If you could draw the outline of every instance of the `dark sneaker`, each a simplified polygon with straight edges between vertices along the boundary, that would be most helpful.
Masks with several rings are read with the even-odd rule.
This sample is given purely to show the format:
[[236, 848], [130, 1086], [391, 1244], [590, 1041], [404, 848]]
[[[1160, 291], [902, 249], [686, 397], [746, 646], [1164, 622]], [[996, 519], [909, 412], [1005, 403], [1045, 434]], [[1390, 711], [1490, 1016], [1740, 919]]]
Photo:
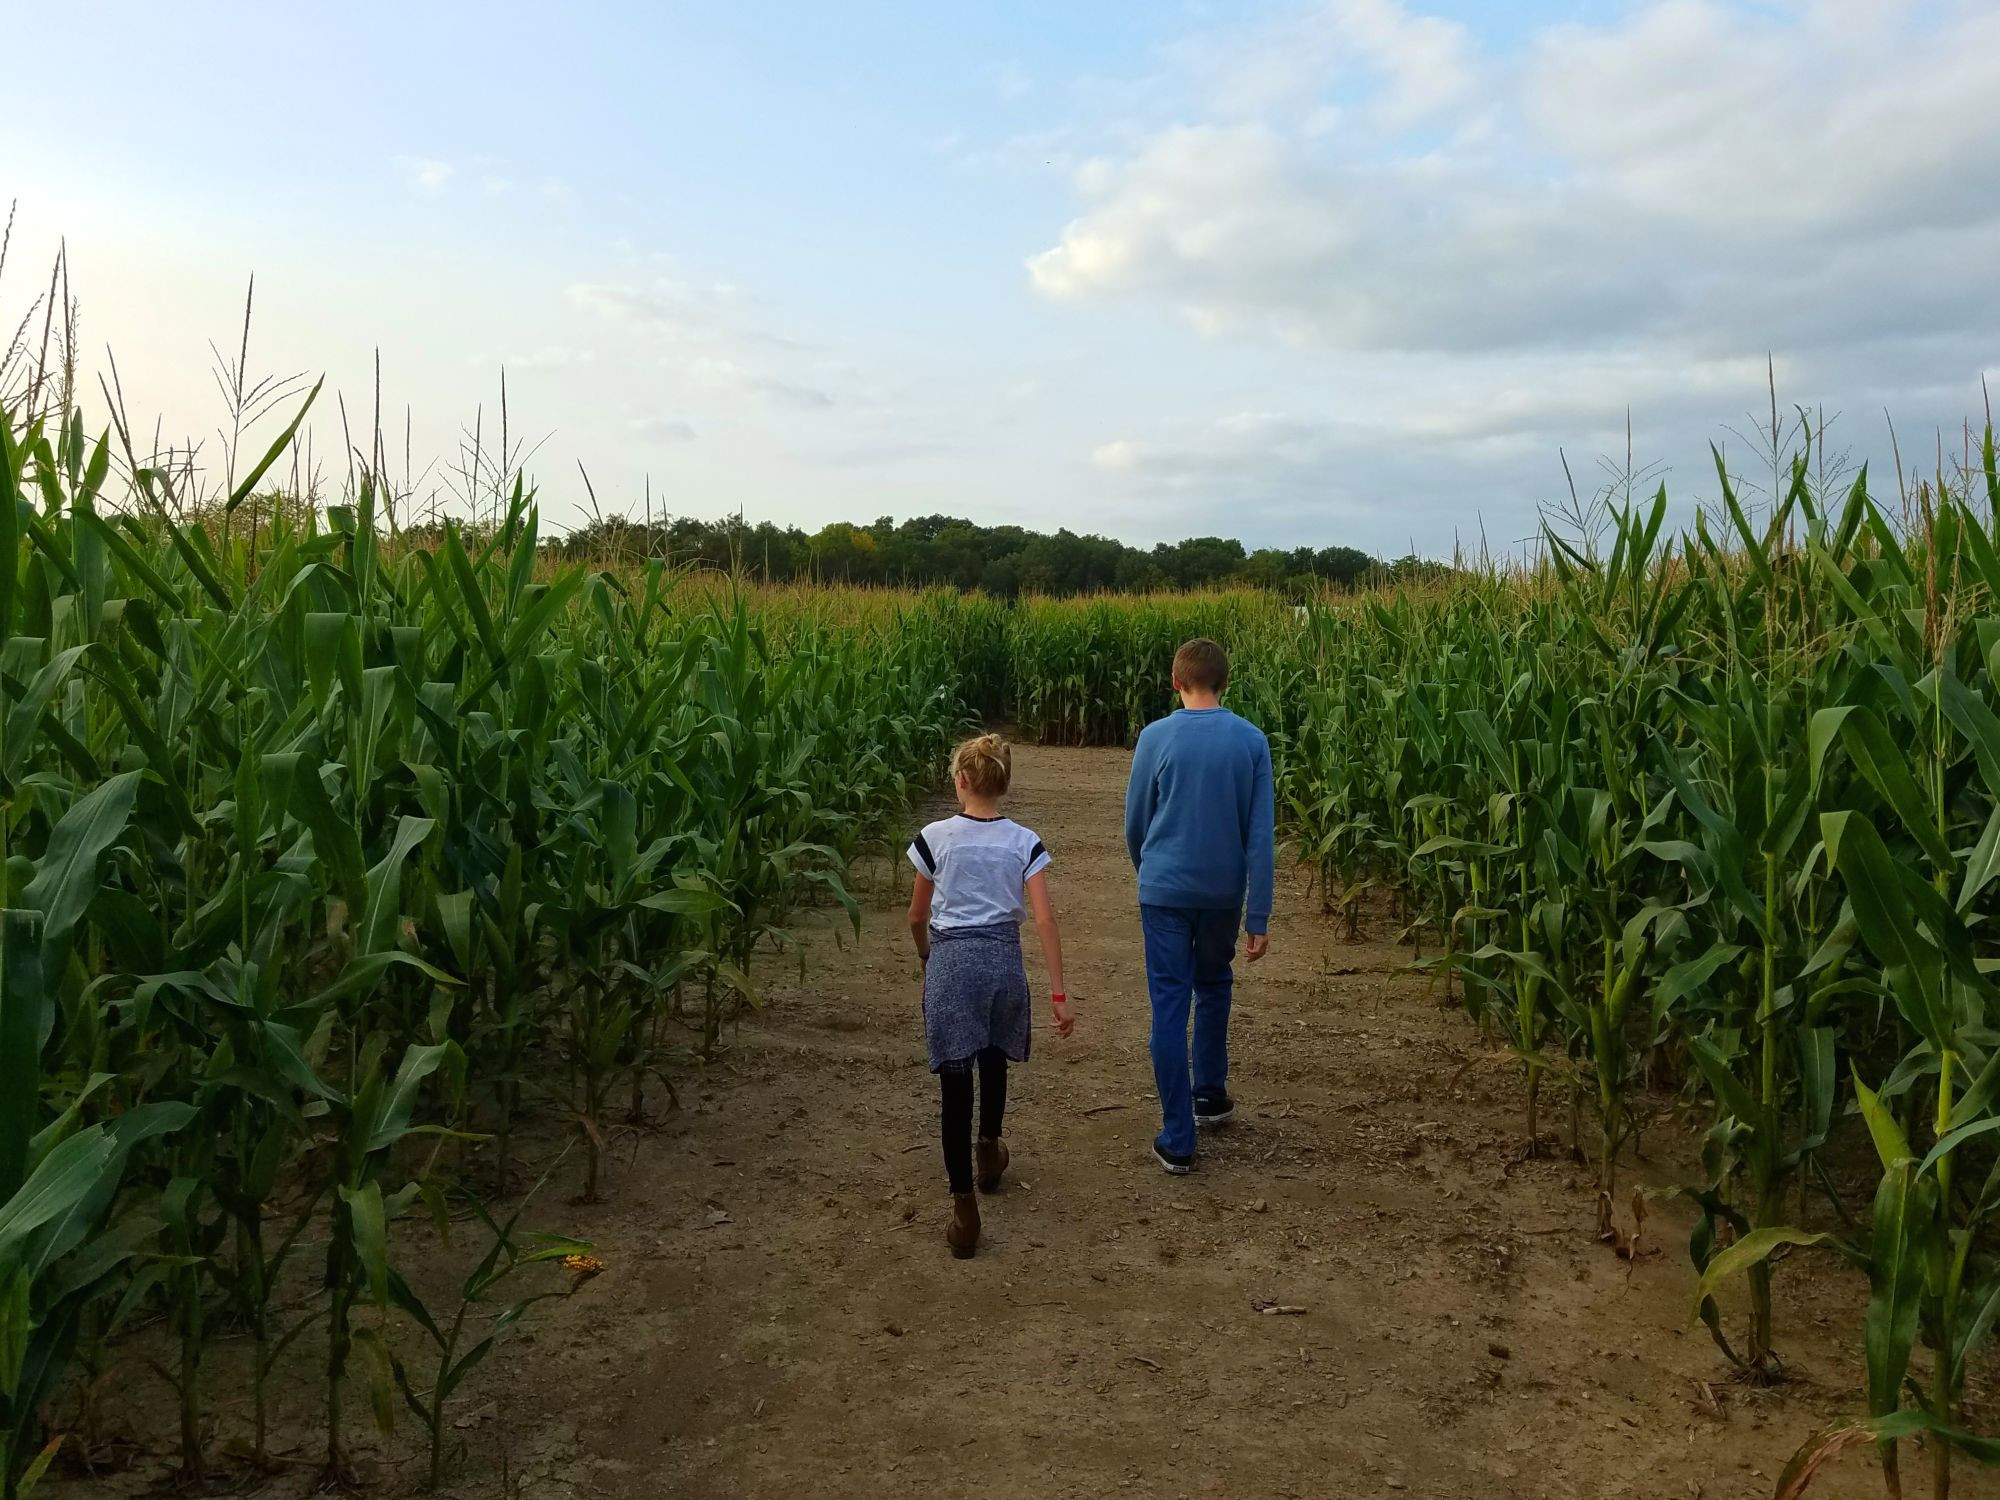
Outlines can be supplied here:
[[1193, 1155], [1181, 1155], [1169, 1152], [1156, 1142], [1153, 1149], [1156, 1159], [1164, 1170], [1171, 1175], [1186, 1175], [1190, 1172], [1193, 1162]]
[[1218, 1126], [1231, 1120], [1235, 1111], [1235, 1102], [1224, 1091], [1198, 1093], [1193, 1100], [1194, 1117], [1198, 1125]]

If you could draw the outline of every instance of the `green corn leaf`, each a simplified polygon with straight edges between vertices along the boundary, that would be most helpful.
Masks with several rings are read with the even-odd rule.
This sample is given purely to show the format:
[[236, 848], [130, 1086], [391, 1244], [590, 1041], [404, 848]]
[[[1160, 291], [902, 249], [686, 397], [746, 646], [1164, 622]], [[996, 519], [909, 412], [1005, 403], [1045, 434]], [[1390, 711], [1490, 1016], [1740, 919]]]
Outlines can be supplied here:
[[1732, 1117], [1747, 1127], [1756, 1128], [1762, 1120], [1763, 1112], [1744, 1086], [1735, 1076], [1728, 1059], [1707, 1037], [1688, 1037], [1690, 1053], [1715, 1097], [1719, 1115], [1728, 1118]]
[[1819, 1026], [1806, 1029], [1800, 1037], [1800, 1058], [1799, 1073], [1803, 1115], [1806, 1128], [1806, 1148], [1811, 1149], [1824, 1142], [1831, 1127], [1835, 1100], [1837, 1069], [1836, 1055], [1837, 1041], [1834, 1027]]
[[464, 1055], [454, 1042], [425, 1045], [413, 1045], [406, 1050], [394, 1080], [382, 1095], [378, 1111], [369, 1123], [364, 1148], [369, 1153], [379, 1151], [408, 1135], [422, 1086], [441, 1069], [454, 1076], [463, 1074]]
[[1865, 707], [1847, 706], [1823, 710], [1813, 716], [1808, 735], [1813, 747], [1813, 784], [1817, 791], [1826, 752], [1836, 735], [1854, 765], [1896, 813], [1903, 829], [1918, 841], [1939, 869], [1950, 869], [1955, 865], [1950, 848], [1936, 828], [1924, 798], [1909, 771], [1907, 753], [1895, 743], [1878, 718]]
[[117, 1144], [103, 1126], [92, 1126], [56, 1144], [12, 1195], [0, 1204], [0, 1266], [11, 1265], [30, 1235], [69, 1213], [98, 1187], [106, 1172], [114, 1169], [120, 1153]]
[[404, 866], [410, 855], [429, 838], [436, 826], [432, 819], [404, 815], [399, 821], [389, 849], [381, 861], [367, 872], [365, 882], [367, 897], [362, 920], [356, 932], [356, 951], [363, 956], [391, 951], [398, 942], [402, 908], [401, 890]]
[[1952, 1026], [1942, 1004], [1943, 962], [1939, 953], [1925, 942], [1917, 927], [1902, 876], [1871, 824], [1861, 814], [1842, 812], [1822, 815], [1822, 831], [1830, 859], [1841, 874], [1864, 940], [1892, 977], [1897, 998], [1911, 1024], [1936, 1046]]
[[52, 700], [89, 649], [88, 644], [70, 648], [58, 654], [40, 669], [21, 695], [7, 707], [4, 725], [4, 773], [9, 782], [17, 781], [24, 773], [37, 749], [37, 731]]
[[1985, 825], [1978, 841], [1964, 865], [1955, 904], [1960, 913], [1968, 913], [1977, 898], [2000, 872], [2000, 804], [1996, 804]]
[[1920, 1174], [1929, 1173], [1937, 1164], [1950, 1156], [1967, 1142], [2000, 1131], [2000, 1116], [1990, 1116], [1956, 1127], [1936, 1142], [1923, 1159], [1918, 1169]]
[[504, 662], [504, 649], [481, 584], [465, 551], [455, 523], [446, 523], [442, 545], [445, 559], [490, 665], [498, 669]]
[[30, 1298], [30, 1278], [25, 1264], [14, 1265], [10, 1275], [5, 1264], [0, 1262], [0, 1400], [10, 1407], [20, 1386], [34, 1324]]
[[1917, 1327], [1925, 1267], [1927, 1227], [1935, 1197], [1934, 1183], [1918, 1174], [1916, 1163], [1906, 1157], [1889, 1166], [1876, 1193], [1869, 1260], [1871, 1292], [1865, 1318], [1865, 1354], [1870, 1414], [1880, 1416], [1896, 1411]]
[[1936, 674], [1939, 703], [1945, 715], [1965, 738], [1971, 747], [1989, 798], [2000, 798], [2000, 719], [1984, 701], [1952, 673]]
[[379, 1184], [371, 1181], [356, 1187], [341, 1187], [339, 1193], [353, 1252], [366, 1277], [371, 1296], [378, 1302], [387, 1302], [389, 1291], [387, 1212]]
[[0, 910], [0, 1202], [4, 1202], [21, 1186], [29, 1170], [30, 1141], [35, 1136], [40, 1104], [40, 1056], [45, 998], [41, 976], [41, 918], [36, 912], [21, 910]]
[[1885, 1170], [1892, 1170], [1902, 1163], [1914, 1159], [1908, 1140], [1901, 1126], [1879, 1096], [1866, 1085], [1856, 1072], [1852, 1079], [1858, 1102]]
[[[91, 645], [88, 662], [91, 673], [117, 708], [126, 730], [143, 754], [158, 787], [184, 832], [198, 832], [199, 826], [182, 785], [178, 760], [160, 733], [153, 714], [141, 707], [129, 670], [117, 654], [101, 642]], [[44, 719], [44, 733], [54, 728], [51, 720]]]
[[397, 1388], [394, 1357], [378, 1329], [371, 1327], [353, 1329], [353, 1350], [362, 1365], [371, 1412], [378, 1430], [386, 1437], [394, 1434]]
[[1695, 1306], [1689, 1317], [1690, 1325], [1699, 1317], [1702, 1303], [1711, 1297], [1721, 1284], [1763, 1262], [1778, 1249], [1788, 1246], [1806, 1247], [1837, 1244], [1836, 1236], [1825, 1233], [1811, 1233], [1791, 1228], [1772, 1227], [1755, 1229], [1712, 1257], [1700, 1277], [1696, 1293]]
[[235, 610], [235, 601], [224, 584], [214, 571], [204, 548], [190, 538], [189, 533], [162, 512], [155, 516], [155, 523], [165, 531], [181, 560], [217, 609], [227, 614]]
[[96, 894], [104, 855], [127, 833], [141, 774], [135, 771], [118, 774], [77, 800], [56, 824], [34, 878], [20, 896], [23, 905], [41, 913], [44, 972], [52, 972], [66, 960], [72, 934]]
[[231, 514], [248, 499], [264, 476], [292, 445], [300, 428], [325, 383], [323, 375], [309, 391], [291, 421], [270, 446], [264, 455], [237, 484], [227, 499], [225, 509]]
[[1717, 972], [1739, 960], [1745, 949], [1736, 944], [1716, 944], [1695, 958], [1671, 965], [1653, 988], [1652, 1003], [1655, 1025], [1682, 1002], [1701, 993]]
[[696, 916], [737, 909], [727, 898], [715, 892], [678, 888], [671, 888], [653, 892], [636, 900], [633, 904], [642, 908], [675, 915]]

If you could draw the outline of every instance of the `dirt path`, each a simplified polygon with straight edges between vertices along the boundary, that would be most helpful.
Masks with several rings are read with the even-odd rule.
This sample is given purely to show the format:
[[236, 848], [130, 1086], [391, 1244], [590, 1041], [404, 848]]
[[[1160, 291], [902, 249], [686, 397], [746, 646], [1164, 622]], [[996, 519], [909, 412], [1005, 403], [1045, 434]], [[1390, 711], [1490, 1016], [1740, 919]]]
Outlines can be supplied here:
[[[1283, 877], [1270, 959], [1243, 975], [1232, 1033], [1239, 1121], [1207, 1141], [1195, 1174], [1170, 1180], [1149, 1159], [1154, 1115], [1133, 885], [1120, 838], [1123, 753], [1021, 749], [1012, 812], [1048, 842], [1081, 1021], [1068, 1045], [1042, 1030], [1009, 1104], [1012, 1184], [986, 1207], [986, 1244], [975, 1261], [947, 1257], [933, 1081], [923, 1065], [915, 969], [901, 915], [907, 876], [875, 893], [859, 942], [814, 938], [802, 975], [769, 971], [769, 1005], [722, 1066], [613, 1170], [607, 1207], [575, 1212], [612, 1271], [521, 1341], [488, 1380], [464, 1491], [542, 1496], [1372, 1496], [1767, 1496], [1789, 1452], [1857, 1389], [1857, 1286], [1850, 1275], [1792, 1264], [1781, 1278], [1781, 1340], [1798, 1378], [1777, 1394], [1735, 1386], [1702, 1329], [1689, 1330], [1685, 1219], [1660, 1209], [1653, 1252], [1630, 1267], [1591, 1241], [1588, 1173], [1563, 1161], [1507, 1168], [1518, 1130], [1512, 1071], [1482, 1066], [1475, 1029], [1428, 998], [1395, 946], [1343, 943], [1298, 875]], [[1878, 1495], [1873, 1464], [1856, 1454], [1815, 1487], [1816, 1496]], [[1298, 1316], [1259, 1315], [1261, 1299], [1306, 1309]], [[1959, 1494], [2000, 1493], [1969, 1471]]]

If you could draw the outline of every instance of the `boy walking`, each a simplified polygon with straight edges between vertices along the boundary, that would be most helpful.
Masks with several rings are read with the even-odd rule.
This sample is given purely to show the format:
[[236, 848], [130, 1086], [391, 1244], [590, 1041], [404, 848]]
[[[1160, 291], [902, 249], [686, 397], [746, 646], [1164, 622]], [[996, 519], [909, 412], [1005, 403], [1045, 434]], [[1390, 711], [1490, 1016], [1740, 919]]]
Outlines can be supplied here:
[[[1233, 979], [1231, 967], [1239, 926], [1247, 930], [1246, 961], [1255, 962], [1267, 951], [1275, 862], [1273, 788], [1270, 748], [1262, 732], [1220, 704], [1228, 679], [1228, 657], [1216, 642], [1200, 638], [1183, 644], [1174, 658], [1173, 680], [1183, 708], [1143, 729], [1135, 752], [1126, 801], [1126, 840], [1138, 877], [1152, 1025], [1150, 1045], [1163, 1119], [1154, 1154], [1168, 1174], [1185, 1175], [1193, 1163], [1197, 1124], [1220, 1125], [1234, 1114], [1227, 1088], [1227, 1034]], [[1190, 1009], [1193, 1019], [1192, 1067], [1189, 1046]]]

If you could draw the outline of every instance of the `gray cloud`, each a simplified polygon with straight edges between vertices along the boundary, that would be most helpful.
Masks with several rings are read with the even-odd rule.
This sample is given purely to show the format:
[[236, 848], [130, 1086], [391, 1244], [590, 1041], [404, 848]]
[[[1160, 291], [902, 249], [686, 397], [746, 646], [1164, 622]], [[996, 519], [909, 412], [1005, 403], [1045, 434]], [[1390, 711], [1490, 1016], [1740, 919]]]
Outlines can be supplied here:
[[1207, 68], [1227, 79], [1207, 119], [1168, 125], [1088, 162], [1074, 176], [1083, 211], [1029, 267], [1036, 288], [1059, 301], [1123, 296], [1168, 304], [1206, 334], [1248, 333], [1335, 348], [1452, 351], [1543, 345], [1586, 347], [1632, 338], [1741, 339], [1746, 327], [1789, 346], [1895, 329], [1919, 335], [1965, 322], [1964, 307], [1930, 288], [1969, 282], [2000, 248], [2000, 194], [1989, 187], [2000, 130], [1989, 104], [2000, 92], [2000, 11], [1982, 4], [1796, 3], [1783, 21], [1735, 6], [1679, 0], [1640, 7], [1615, 27], [1549, 29], [1515, 58], [1474, 58], [1463, 31], [1384, 0], [1332, 0], [1295, 14], [1277, 45], [1258, 36]]
[[695, 440], [697, 433], [690, 423], [678, 418], [656, 414], [631, 418], [626, 427], [635, 436], [659, 442], [680, 443]]
[[1204, 35], [1180, 50], [1181, 91], [1169, 110], [1151, 85], [1148, 122], [1118, 121], [1072, 178], [1080, 212], [1027, 267], [1034, 288], [1056, 303], [1124, 302], [1168, 310], [1204, 339], [1273, 346], [1309, 389], [1247, 410], [1105, 434], [1088, 467], [1126, 495], [1266, 515], [1324, 500], [1372, 530], [1386, 521], [1378, 498], [1408, 484], [1396, 514], [1434, 533], [1469, 500], [1524, 518], [1560, 472], [1555, 450], [1623, 449], [1625, 410], [1634, 410], [1641, 454], [1668, 458], [1688, 491], [1706, 484], [1705, 443], [1766, 403], [1764, 351], [1774, 351], [1780, 395], [1842, 403], [1848, 439], [1883, 449], [1884, 411], [1920, 430], [1951, 427], [1978, 402], [1978, 376], [2000, 350], [2000, 315], [1978, 291], [1999, 259], [2000, 9], [1972, 0], [1788, 0], [1756, 7], [1710, 0], [1652, 0], [1601, 26], [1550, 26], [1510, 50], [1482, 49], [1466, 29], [1394, 0], [1317, 0], [1248, 33]]

